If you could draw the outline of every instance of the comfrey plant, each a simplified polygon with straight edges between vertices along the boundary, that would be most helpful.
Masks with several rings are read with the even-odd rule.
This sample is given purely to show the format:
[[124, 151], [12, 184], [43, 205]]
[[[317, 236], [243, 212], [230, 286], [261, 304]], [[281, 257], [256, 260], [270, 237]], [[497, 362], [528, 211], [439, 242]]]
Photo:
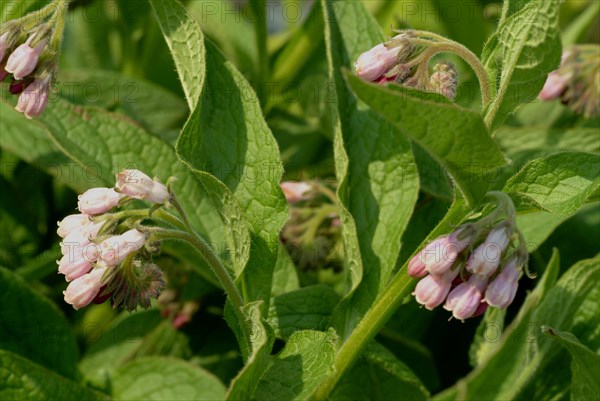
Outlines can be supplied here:
[[[100, 303], [110, 299], [114, 308], [121, 306], [134, 311], [138, 306], [149, 308], [151, 298], [157, 298], [165, 286], [165, 280], [159, 267], [152, 262], [153, 257], [159, 253], [161, 240], [168, 239], [179, 239], [200, 247], [204, 253], [208, 248], [190, 227], [186, 217], [169, 185], [165, 185], [138, 170], [125, 170], [117, 174], [114, 188], [91, 188], [79, 196], [78, 208], [81, 213], [68, 216], [58, 223], [58, 235], [63, 238], [61, 245], [62, 259], [58, 261], [58, 271], [70, 282], [64, 294], [65, 301], [77, 309], [88, 305], [93, 302]], [[128, 207], [133, 200], [143, 200], [154, 205], [148, 209], [132, 208]], [[149, 227], [144, 221], [160, 222], [173, 228]], [[180, 218], [164, 210], [174, 208]], [[113, 212], [116, 207], [124, 210]]]
[[39, 116], [46, 108], [51, 86], [56, 78], [58, 66], [58, 62], [67, 9], [67, 1], [61, 0], [52, 2], [46, 7], [38, 11], [26, 15], [19, 19], [8, 21], [0, 27], [0, 82], [11, 76], [10, 94], [20, 94], [16, 109], [30, 119]]
[[500, 192], [493, 192], [488, 195], [495, 198], [497, 206], [494, 211], [478, 221], [463, 224], [450, 234], [437, 238], [425, 246], [408, 264], [408, 274], [417, 278], [422, 277], [413, 293], [417, 301], [428, 309], [432, 309], [443, 304], [444, 309], [451, 311], [455, 318], [462, 320], [482, 314], [489, 306], [505, 308], [511, 304], [515, 296], [521, 271], [527, 266], [528, 253], [523, 236], [516, 226], [516, 214], [511, 198]]
[[[267, 24], [281, 8], [264, 1], [96, 0], [2, 1], [0, 116], [0, 187], [5, 190], [0, 203], [0, 301], [0, 400], [50, 399], [357, 400], [597, 400], [600, 258], [598, 253], [600, 170], [597, 106], [597, 47], [582, 44], [594, 41], [599, 2], [505, 0], [502, 7], [489, 7], [490, 0], [421, 2], [342, 0], [283, 2], [285, 24]], [[413, 28], [385, 32], [402, 15], [402, 26], [444, 31], [452, 37]], [[311, 13], [298, 22], [287, 21], [298, 4]], [[54, 82], [62, 92], [48, 100]], [[221, 11], [236, 19], [224, 25]]]
[[[429, 73], [429, 62], [437, 53], [450, 52], [457, 54], [470, 64], [475, 70], [482, 84], [487, 84], [487, 77], [475, 55], [462, 45], [430, 32], [411, 30], [405, 30], [387, 41], [379, 44], [359, 56], [354, 65], [357, 76], [367, 81], [383, 84], [392, 82], [405, 86], [439, 93], [451, 100], [455, 99], [457, 87], [457, 73], [454, 65], [447, 61], [442, 61], [435, 64], [431, 73]], [[489, 99], [489, 94], [485, 89], [483, 94], [485, 104]]]
[[559, 99], [576, 113], [581, 114], [588, 118], [600, 115], [600, 44], [587, 44], [585, 45], [574, 45], [564, 51], [560, 68], [550, 73], [544, 86], [539, 95], [540, 100], [548, 101]]

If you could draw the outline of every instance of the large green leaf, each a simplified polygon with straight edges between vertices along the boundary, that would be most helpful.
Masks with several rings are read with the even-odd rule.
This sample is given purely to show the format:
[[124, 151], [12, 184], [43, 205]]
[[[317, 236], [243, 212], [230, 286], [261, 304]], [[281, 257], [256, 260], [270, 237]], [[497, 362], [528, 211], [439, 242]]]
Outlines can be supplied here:
[[535, 291], [529, 294], [518, 315], [498, 341], [496, 350], [481, 360], [477, 368], [453, 387], [438, 395], [437, 400], [451, 400], [456, 399], [477, 400], [491, 398], [506, 400], [513, 400], [563, 397], [568, 389], [569, 376], [564, 367], [568, 359], [566, 352], [555, 345], [552, 339], [542, 334], [541, 327], [546, 326], [556, 327], [563, 331], [570, 331], [583, 341], [593, 341], [597, 347], [600, 341], [594, 333], [597, 327], [598, 309], [597, 300], [600, 277], [600, 256], [580, 262], [573, 266], [552, 286], [558, 270], [558, 259], [555, 255]]
[[[56, 180], [68, 186], [77, 191], [82, 192], [91, 185], [90, 178], [94, 178], [95, 169], [91, 166], [86, 167], [78, 164], [69, 159], [52, 140], [43, 126], [29, 123], [23, 116], [6, 103], [0, 101], [0, 132], [0, 147], [16, 155], [23, 160], [39, 169], [48, 173], [56, 178]], [[2, 90], [3, 97], [6, 92]]]
[[557, 341], [568, 350], [572, 357], [571, 371], [572, 375], [571, 396], [571, 401], [583, 401], [600, 399], [600, 382], [598, 379], [600, 376], [600, 356], [579, 342], [576, 337], [569, 333], [565, 333], [557, 331], [549, 327], [543, 327], [544, 333], [549, 335]]
[[110, 400], [107, 396], [82, 386], [75, 382], [59, 375], [16, 354], [0, 349], [0, 400], [23, 400], [50, 401], [54, 400], [79, 401]]
[[96, 106], [122, 113], [134, 119], [148, 131], [166, 140], [173, 140], [178, 133], [178, 129], [185, 120], [188, 111], [182, 98], [163, 88], [150, 82], [139, 79], [135, 79], [117, 72], [100, 70], [80, 69], [61, 70], [59, 90], [60, 95], [72, 103], [87, 106]]
[[563, 216], [571, 215], [587, 202], [590, 197], [600, 188], [600, 155], [596, 154], [579, 152], [564, 152], [531, 161], [515, 176], [508, 181], [504, 189], [505, 192], [525, 196], [533, 200], [544, 209]]
[[[252, 88], [231, 62], [227, 61], [212, 42], [205, 41], [199, 26], [177, 1], [152, 1], [153, 6], [167, 40], [170, 45], [190, 106], [193, 111], [180, 136], [177, 145], [178, 155], [190, 168], [212, 174], [229, 188], [242, 211], [251, 231], [252, 243], [249, 262], [241, 281], [244, 298], [249, 301], [261, 299], [264, 303], [264, 307], [268, 307], [273, 269], [277, 259], [278, 233], [287, 216], [284, 200], [278, 184], [282, 174], [282, 168], [278, 147], [263, 118], [260, 106]], [[190, 36], [195, 39], [192, 47], [186, 46]], [[200, 91], [197, 98], [194, 91]]]
[[[351, 216], [357, 231], [352, 230], [352, 223], [344, 230], [345, 242], [352, 248], [356, 246], [350, 243], [358, 240], [361, 260], [349, 266], [349, 296], [337, 313], [337, 326], [345, 325], [339, 332], [344, 338], [385, 287], [400, 252], [402, 234], [406, 228], [418, 195], [419, 179], [410, 143], [398, 129], [371, 110], [350, 92], [341, 74], [341, 69], [350, 65], [359, 54], [382, 41], [384, 37], [376, 22], [359, 2], [323, 1], [326, 24], [326, 37], [330, 70], [330, 78], [336, 85], [337, 109], [333, 115], [339, 120], [336, 131], [336, 159], [340, 201], [350, 215], [342, 214], [346, 224]], [[346, 256], [350, 259], [356, 257], [356, 251], [351, 249]]]
[[327, 328], [332, 311], [335, 306], [339, 301], [340, 297], [330, 286], [324, 285], [317, 285], [306, 287], [274, 297], [270, 306], [269, 317], [269, 321], [278, 336], [282, 338], [289, 338], [294, 332], [302, 330], [324, 330]]
[[311, 331], [313, 330], [300, 331], [292, 334], [283, 350], [273, 360], [270, 367], [260, 381], [253, 399], [262, 400], [305, 400], [328, 374], [332, 373], [336, 346], [338, 338], [334, 330], [330, 328], [329, 332]]
[[372, 342], [366, 348], [357, 363], [344, 377], [333, 392], [331, 399], [338, 400], [383, 400], [387, 399], [402, 400], [428, 400], [429, 393], [423, 384], [408, 367], [384, 347], [376, 342]]
[[507, 164], [497, 144], [491, 138], [479, 113], [456, 105], [439, 95], [393, 85], [382, 86], [365, 82], [353, 74], [348, 73], [346, 77], [350, 85], [359, 97], [389, 120], [397, 125], [402, 133], [416, 142], [447, 170], [462, 193], [470, 203], [478, 202], [489, 189], [490, 174], [493, 170]]
[[533, 1], [527, 2], [515, 0], [507, 0], [504, 5], [503, 16], [495, 33], [488, 41], [482, 53], [483, 62], [495, 86], [496, 96], [486, 109], [486, 123], [494, 129], [500, 126], [508, 114], [513, 112], [515, 108], [536, 98], [543, 86], [549, 73], [558, 67], [561, 54], [560, 36], [558, 30], [558, 11], [562, 0]]
[[197, 24], [176, 0], [163, 1], [151, 0], [150, 2], [176, 65], [178, 73], [190, 110], [194, 110], [199, 99], [205, 77], [205, 56], [204, 37]]
[[136, 400], [160, 400], [164, 401], [185, 400], [201, 400], [212, 401], [225, 399], [225, 387], [215, 376], [203, 369], [179, 359], [160, 357], [148, 357], [136, 360], [118, 369], [115, 373], [112, 383], [112, 394], [115, 400], [131, 401]]
[[0, 349], [7, 350], [24, 356], [33, 361], [66, 377], [75, 378], [79, 375], [77, 368], [78, 348], [71, 328], [63, 315], [54, 304], [29, 287], [24, 280], [8, 270], [0, 267], [0, 303], [2, 310], [0, 317], [0, 328], [1, 334]]

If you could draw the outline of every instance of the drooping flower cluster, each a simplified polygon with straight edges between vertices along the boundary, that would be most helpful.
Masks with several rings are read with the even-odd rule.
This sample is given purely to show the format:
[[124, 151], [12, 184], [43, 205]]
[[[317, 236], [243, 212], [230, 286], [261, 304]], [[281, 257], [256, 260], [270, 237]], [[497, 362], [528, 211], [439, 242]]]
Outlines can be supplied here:
[[332, 268], [337, 272], [341, 266], [340, 259], [341, 253], [340, 220], [335, 201], [335, 194], [324, 184], [313, 182], [288, 182], [281, 182], [281, 187], [290, 206], [290, 217], [282, 231], [280, 237], [293, 261], [302, 270], [317, 270], [323, 268]]
[[378, 44], [358, 57], [354, 65], [357, 76], [367, 81], [385, 84], [393, 82], [405, 86], [439, 93], [451, 100], [456, 97], [457, 73], [453, 64], [445, 61], [435, 64], [432, 74], [428, 75], [427, 66], [431, 55], [425, 55], [422, 47], [412, 44], [416, 31], [409, 30], [402, 32], [384, 43]]
[[66, 7], [57, 5], [52, 8], [52, 13], [41, 10], [4, 24], [0, 28], [0, 81], [3, 81], [12, 74], [12, 79], [9, 89], [11, 94], [20, 94], [17, 104], [15, 109], [30, 119], [39, 116], [46, 108], [48, 101], [51, 85], [56, 75], [58, 63], [57, 59], [60, 48], [62, 29], [64, 22]]
[[520, 275], [527, 262], [527, 250], [523, 237], [516, 226], [514, 207], [509, 197], [501, 193], [492, 192], [492, 196], [496, 197], [498, 206], [492, 213], [478, 221], [464, 224], [451, 233], [433, 240], [411, 259], [408, 265], [408, 274], [413, 277], [422, 278], [418, 283], [413, 294], [418, 302], [430, 310], [443, 304], [444, 309], [451, 311], [454, 317], [461, 320], [476, 316], [484, 312], [488, 306], [506, 308], [511, 304], [515, 296]]
[[146, 200], [158, 205], [168, 202], [170, 195], [166, 186], [137, 170], [125, 170], [118, 174], [115, 188], [92, 188], [79, 196], [78, 208], [81, 213], [68, 216], [58, 223], [58, 235], [63, 238], [61, 245], [62, 258], [58, 262], [58, 272], [64, 275], [69, 284], [64, 294], [65, 301], [77, 309], [86, 306], [92, 302], [103, 302], [110, 297], [114, 307], [121, 305], [132, 311], [139, 305], [146, 308], [150, 305], [150, 298], [156, 298], [165, 285], [162, 273], [158, 267], [150, 262], [150, 257], [155, 249], [143, 227], [132, 228], [123, 223], [119, 224], [122, 216], [128, 217], [127, 211], [119, 213], [108, 213], [113, 209], [131, 199], [139, 199]]
[[540, 100], [548, 101], [559, 99], [576, 113], [581, 114], [588, 118], [600, 115], [600, 61], [600, 45], [589, 44], [587, 45], [575, 45], [567, 49], [563, 54], [560, 68], [550, 73], [542, 90], [539, 95]]

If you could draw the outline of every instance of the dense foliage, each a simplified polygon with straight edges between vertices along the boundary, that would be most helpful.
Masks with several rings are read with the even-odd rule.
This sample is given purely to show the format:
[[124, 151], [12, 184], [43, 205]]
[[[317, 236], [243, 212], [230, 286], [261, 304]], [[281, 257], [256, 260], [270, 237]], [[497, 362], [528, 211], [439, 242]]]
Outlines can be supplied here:
[[[0, 400], [297, 400], [600, 400], [600, 44], [600, 1], [477, 0], [278, 1], [254, 0], [3, 0], [0, 4], [0, 169], [0, 306]], [[68, 258], [77, 231], [76, 246], [98, 246], [92, 258], [78, 264]], [[457, 247], [443, 262], [428, 259], [427, 252], [441, 244]], [[492, 263], [482, 255], [486, 244], [498, 247]], [[135, 245], [122, 252], [110, 248], [111, 241]]]

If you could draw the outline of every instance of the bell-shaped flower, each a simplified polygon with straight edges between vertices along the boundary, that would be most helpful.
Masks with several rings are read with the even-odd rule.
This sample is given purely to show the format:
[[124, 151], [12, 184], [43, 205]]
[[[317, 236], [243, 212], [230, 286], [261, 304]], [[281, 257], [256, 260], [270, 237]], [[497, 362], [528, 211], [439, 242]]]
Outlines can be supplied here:
[[76, 309], [84, 307], [90, 304], [98, 294], [104, 283], [102, 281], [103, 276], [110, 267], [103, 265], [99, 265], [92, 270], [92, 271], [77, 278], [70, 283], [65, 291], [63, 292], [65, 301], [70, 304]]
[[548, 101], [560, 98], [566, 90], [568, 85], [569, 80], [558, 73], [559, 72], [554, 71], [554, 72], [549, 73], [544, 86], [538, 96], [540, 100]]
[[518, 280], [521, 272], [521, 268], [518, 264], [518, 258], [513, 256], [502, 269], [501, 271], [488, 286], [485, 293], [485, 300], [490, 306], [501, 308], [506, 308], [513, 302], [518, 286]]
[[509, 243], [512, 232], [510, 228], [506, 225], [501, 225], [492, 229], [486, 238], [484, 242], [479, 245], [472, 254], [467, 262], [466, 269], [473, 274], [489, 276], [495, 272], [499, 265], [504, 251]]
[[130, 170], [125, 170], [117, 174], [117, 181], [115, 187], [119, 192], [132, 198], [145, 200], [162, 205], [168, 198], [169, 194], [167, 187], [161, 183], [153, 180], [148, 176], [139, 170], [129, 169]]
[[33, 82], [26, 86], [20, 96], [15, 109], [25, 115], [29, 120], [42, 114], [46, 107], [48, 102], [50, 86], [50, 76], [43, 78], [36, 78]]
[[88, 215], [95, 215], [104, 213], [117, 206], [124, 195], [117, 192], [112, 188], [93, 188], [78, 196], [78, 208], [81, 213]]
[[73, 214], [67, 216], [62, 220], [57, 223], [58, 225], [57, 233], [61, 238], [65, 238], [69, 233], [76, 231], [83, 231], [92, 223], [89, 216], [81, 214]]
[[466, 226], [457, 230], [450, 234], [436, 239], [430, 243], [411, 259], [408, 268], [408, 274], [414, 277], [421, 277], [426, 270], [430, 273], [440, 275], [448, 271], [453, 265], [457, 259], [459, 254], [473, 241], [473, 234], [470, 227]]
[[82, 256], [78, 256], [67, 254], [62, 257], [58, 263], [58, 272], [65, 275], [65, 279], [69, 282], [74, 280], [80, 277], [89, 272], [92, 268], [92, 263]]
[[413, 293], [418, 303], [425, 306], [429, 310], [431, 310], [444, 302], [451, 288], [452, 282], [459, 273], [459, 269], [449, 270], [441, 275], [430, 274], [419, 281]]
[[111, 237], [103, 241], [100, 245], [100, 260], [110, 266], [114, 266], [120, 263], [129, 255], [134, 252], [136, 252], [144, 246], [146, 239], [146, 235], [136, 229], [132, 229], [123, 234]]
[[383, 43], [380, 43], [369, 50], [361, 54], [356, 61], [354, 65], [357, 76], [366, 81], [375, 81], [381, 78], [383, 74], [393, 67], [400, 61], [398, 57], [400, 49], [397, 47], [387, 46]]
[[20, 80], [32, 73], [36, 68], [39, 58], [47, 43], [47, 39], [43, 39], [37, 43], [35, 47], [29, 46], [35, 37], [35, 33], [28, 38], [26, 42], [17, 47], [9, 57], [6, 64], [5, 70], [13, 75], [16, 80]]
[[309, 183], [303, 182], [294, 182], [288, 181], [286, 182], [281, 182], [280, 186], [288, 203], [293, 204], [308, 199], [307, 193], [313, 188]]
[[483, 295], [488, 282], [488, 276], [476, 274], [472, 274], [467, 281], [460, 284], [449, 293], [445, 304], [444, 309], [451, 311], [456, 319], [463, 320], [473, 316], [480, 306]]

